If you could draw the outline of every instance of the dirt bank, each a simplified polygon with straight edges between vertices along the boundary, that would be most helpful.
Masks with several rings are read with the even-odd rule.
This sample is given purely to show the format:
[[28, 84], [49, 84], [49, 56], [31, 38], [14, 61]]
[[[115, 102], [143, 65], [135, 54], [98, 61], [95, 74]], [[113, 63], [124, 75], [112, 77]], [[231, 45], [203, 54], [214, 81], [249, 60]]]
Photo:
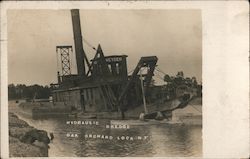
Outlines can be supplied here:
[[29, 126], [25, 121], [21, 120], [13, 113], [9, 113], [9, 145], [10, 157], [48, 157], [48, 150], [49, 146], [48, 145], [50, 141], [48, 137], [47, 132], [42, 130], [38, 130], [33, 127]]

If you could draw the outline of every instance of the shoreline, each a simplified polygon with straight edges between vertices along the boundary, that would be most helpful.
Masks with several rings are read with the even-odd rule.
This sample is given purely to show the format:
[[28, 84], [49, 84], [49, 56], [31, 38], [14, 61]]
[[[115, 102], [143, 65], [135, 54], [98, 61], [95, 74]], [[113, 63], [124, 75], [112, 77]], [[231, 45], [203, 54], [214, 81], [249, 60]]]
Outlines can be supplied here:
[[29, 125], [24, 121], [18, 118], [19, 117], [12, 112], [9, 112], [9, 152], [10, 152], [9, 156], [12, 157], [48, 157], [48, 151], [49, 147], [48, 145], [50, 141], [47, 132], [43, 130], [39, 130]]

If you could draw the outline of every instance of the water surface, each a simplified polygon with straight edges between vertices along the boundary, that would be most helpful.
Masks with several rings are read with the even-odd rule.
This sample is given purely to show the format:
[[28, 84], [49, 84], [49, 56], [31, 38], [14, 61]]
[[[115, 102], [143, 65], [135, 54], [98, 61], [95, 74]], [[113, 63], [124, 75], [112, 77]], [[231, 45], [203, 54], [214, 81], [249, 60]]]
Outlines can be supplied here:
[[[178, 157], [201, 156], [202, 154], [202, 126], [195, 126], [175, 124], [141, 125], [130, 125], [130, 129], [112, 129], [104, 127], [110, 122], [107, 120], [98, 120], [99, 125], [67, 124], [67, 121], [72, 121], [72, 119], [42, 119], [36, 120], [23, 116], [19, 114], [19, 117], [38, 129], [42, 129], [53, 133], [55, 137], [52, 143], [50, 143], [49, 156], [52, 157], [84, 157], [88, 156], [95, 157], [120, 157], [118, 156], [141, 157], [145, 156], [152, 157], [173, 157], [180, 156]], [[102, 135], [111, 136], [112, 139], [93, 138], [93, 135]], [[66, 135], [74, 135], [77, 134], [77, 137], [69, 137]], [[92, 135], [92, 138], [86, 138], [86, 135]], [[79, 121], [88, 121], [86, 118]], [[123, 138], [127, 136], [127, 140]]]

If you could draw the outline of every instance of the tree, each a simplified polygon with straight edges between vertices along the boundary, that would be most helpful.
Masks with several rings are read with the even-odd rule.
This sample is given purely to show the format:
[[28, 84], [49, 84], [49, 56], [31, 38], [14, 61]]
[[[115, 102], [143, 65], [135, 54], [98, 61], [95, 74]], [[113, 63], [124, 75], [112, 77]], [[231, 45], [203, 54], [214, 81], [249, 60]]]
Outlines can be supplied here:
[[16, 97], [16, 92], [15, 85], [13, 84], [9, 84], [8, 87], [8, 97], [12, 99], [15, 99]]
[[168, 83], [171, 82], [172, 82], [172, 80], [170, 76], [166, 74], [164, 77], [164, 81]]
[[184, 74], [183, 71], [179, 71], [179, 73], [178, 71], [176, 77], [179, 77], [184, 78]]
[[51, 89], [47, 86], [43, 86], [35, 84], [36, 85], [27, 86], [23, 84], [17, 84], [16, 86], [13, 84], [9, 84], [8, 87], [8, 98], [11, 99], [22, 99], [26, 98], [33, 99], [36, 94], [36, 96], [37, 99], [48, 98], [51, 94]]

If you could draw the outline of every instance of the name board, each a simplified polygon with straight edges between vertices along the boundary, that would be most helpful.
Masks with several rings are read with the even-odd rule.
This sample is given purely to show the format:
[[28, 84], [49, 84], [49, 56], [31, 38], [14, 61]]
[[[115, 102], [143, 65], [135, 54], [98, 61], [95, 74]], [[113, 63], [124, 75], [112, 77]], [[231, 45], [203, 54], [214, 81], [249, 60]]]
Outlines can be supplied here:
[[106, 62], [118, 62], [122, 61], [122, 57], [108, 57], [110, 58], [106, 58]]

